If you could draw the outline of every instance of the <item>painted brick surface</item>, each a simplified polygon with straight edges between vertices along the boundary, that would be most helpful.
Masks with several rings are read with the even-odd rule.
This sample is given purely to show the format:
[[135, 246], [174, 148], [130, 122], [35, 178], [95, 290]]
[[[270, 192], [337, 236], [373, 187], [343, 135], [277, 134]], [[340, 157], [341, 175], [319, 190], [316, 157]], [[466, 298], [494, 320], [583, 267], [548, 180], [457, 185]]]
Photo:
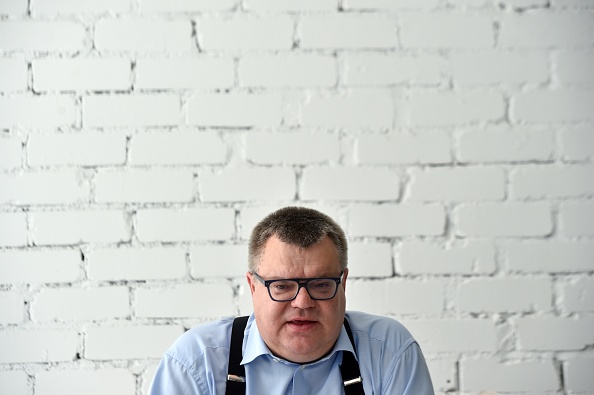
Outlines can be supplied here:
[[34, 0], [0, 0], [0, 392], [14, 395], [87, 394], [145, 395], [162, 354], [185, 329], [224, 315], [249, 314], [253, 309], [246, 281], [248, 239], [253, 226], [267, 214], [287, 204], [312, 207], [331, 215], [345, 230], [349, 241], [348, 308], [394, 316], [412, 332], [427, 358], [436, 394], [476, 395], [485, 390], [508, 394], [592, 394], [594, 307], [594, 110], [594, 17], [591, 0]]
[[135, 393], [136, 381], [132, 373], [125, 369], [102, 369], [93, 371], [87, 370], [62, 371], [52, 372], [41, 372], [37, 377], [36, 383], [37, 393], [48, 395], [58, 393], [72, 395], [84, 392], [85, 393], [97, 395], [107, 393], [118, 395], [132, 395]]

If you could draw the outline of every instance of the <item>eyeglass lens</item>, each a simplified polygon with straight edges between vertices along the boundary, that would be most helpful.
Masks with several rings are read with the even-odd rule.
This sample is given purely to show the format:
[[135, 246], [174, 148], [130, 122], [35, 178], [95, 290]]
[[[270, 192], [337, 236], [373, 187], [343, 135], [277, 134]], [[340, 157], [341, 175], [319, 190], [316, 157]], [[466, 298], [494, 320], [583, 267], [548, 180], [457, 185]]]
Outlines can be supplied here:
[[[329, 299], [333, 297], [337, 289], [338, 285], [336, 281], [329, 279], [316, 279], [310, 281], [304, 285], [312, 298], [315, 299]], [[278, 301], [287, 301], [296, 297], [299, 289], [299, 282], [294, 280], [281, 280], [279, 281], [273, 281], [269, 287], [270, 294], [272, 298]]]

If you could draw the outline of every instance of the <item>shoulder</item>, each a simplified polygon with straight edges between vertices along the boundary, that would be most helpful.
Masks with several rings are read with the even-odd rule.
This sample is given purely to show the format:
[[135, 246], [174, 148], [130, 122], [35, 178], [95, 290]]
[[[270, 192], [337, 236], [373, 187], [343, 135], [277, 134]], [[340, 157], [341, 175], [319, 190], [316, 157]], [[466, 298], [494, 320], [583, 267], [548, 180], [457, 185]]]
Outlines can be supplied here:
[[389, 317], [379, 316], [357, 311], [347, 311], [345, 315], [353, 332], [357, 344], [364, 343], [366, 344], [380, 346], [395, 354], [400, 354], [413, 343], [416, 343], [410, 332], [398, 321]]
[[228, 317], [220, 320], [207, 323], [191, 328], [178, 338], [168, 350], [165, 354], [168, 357], [174, 359], [187, 367], [192, 366], [196, 360], [204, 357], [205, 353], [212, 351], [222, 351], [228, 354], [230, 339], [231, 329], [234, 317]]

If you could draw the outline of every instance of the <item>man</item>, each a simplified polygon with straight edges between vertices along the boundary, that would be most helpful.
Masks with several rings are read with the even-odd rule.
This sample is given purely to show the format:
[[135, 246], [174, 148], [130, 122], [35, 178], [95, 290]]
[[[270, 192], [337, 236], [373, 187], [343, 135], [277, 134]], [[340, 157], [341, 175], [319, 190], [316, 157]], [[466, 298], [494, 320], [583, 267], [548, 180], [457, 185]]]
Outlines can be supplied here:
[[157, 370], [150, 389], [149, 395], [232, 394], [246, 393], [250, 395], [275, 394], [381, 394], [432, 395], [433, 389], [429, 373], [420, 348], [407, 330], [395, 320], [359, 312], [345, 312], [345, 291], [348, 274], [347, 261], [347, 242], [343, 231], [331, 218], [317, 211], [301, 207], [287, 207], [270, 214], [254, 228], [249, 241], [249, 269], [246, 275], [253, 302], [253, 314], [245, 321], [225, 319], [189, 330], [166, 352]]

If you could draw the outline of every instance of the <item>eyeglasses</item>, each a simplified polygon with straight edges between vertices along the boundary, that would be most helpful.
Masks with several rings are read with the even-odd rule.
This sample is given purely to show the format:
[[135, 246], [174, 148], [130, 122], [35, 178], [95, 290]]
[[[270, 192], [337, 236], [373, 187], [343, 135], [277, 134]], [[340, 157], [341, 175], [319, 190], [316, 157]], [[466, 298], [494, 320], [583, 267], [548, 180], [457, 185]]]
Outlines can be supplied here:
[[254, 277], [265, 286], [268, 290], [269, 295], [273, 301], [282, 302], [286, 302], [294, 300], [297, 296], [301, 288], [304, 286], [312, 300], [328, 300], [334, 298], [338, 290], [338, 286], [342, 281], [343, 272], [341, 272], [340, 277], [308, 278], [283, 279], [273, 280], [265, 280], [254, 272]]

